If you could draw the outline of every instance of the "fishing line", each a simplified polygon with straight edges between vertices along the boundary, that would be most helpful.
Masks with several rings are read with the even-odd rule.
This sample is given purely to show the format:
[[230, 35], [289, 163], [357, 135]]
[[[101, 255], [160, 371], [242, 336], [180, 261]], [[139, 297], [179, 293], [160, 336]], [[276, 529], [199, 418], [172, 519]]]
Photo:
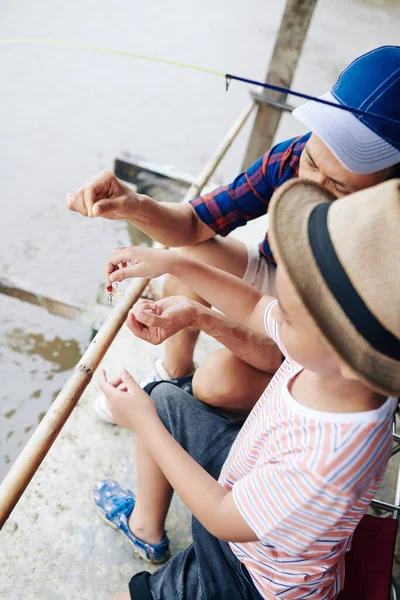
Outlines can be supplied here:
[[183, 68], [190, 69], [222, 77], [225, 77], [225, 73], [218, 71], [178, 61], [136, 53], [128, 51], [117, 49], [80, 43], [54, 40], [34, 39], [0, 39], [0, 44], [19, 43], [23, 43], [44, 44], [53, 45], [74, 47], [114, 54], [127, 56], [139, 59], [176, 66]]
[[311, 95], [298, 92], [288, 88], [258, 81], [187, 63], [123, 50], [81, 43], [55, 40], [18, 38], [16, 39], [0, 39], [0, 44], [23, 43], [43, 44], [73, 47], [103, 52], [112, 54], [123, 55], [142, 60], [146, 60], [193, 70], [216, 76], [225, 78], [227, 92], [232, 80], [262, 87], [269, 90], [276, 91], [325, 105], [357, 115], [379, 119], [400, 127], [400, 121], [387, 116], [349, 106], [334, 103]]
[[281, 92], [329, 106], [342, 110], [363, 116], [367, 116], [383, 120], [398, 126], [400, 125], [400, 121], [380, 114], [362, 110], [357, 108], [339, 104], [306, 94], [294, 91], [288, 88], [260, 82], [253, 80], [229, 74], [225, 74], [226, 84], [226, 90], [228, 90], [231, 79], [263, 87], [275, 91]]

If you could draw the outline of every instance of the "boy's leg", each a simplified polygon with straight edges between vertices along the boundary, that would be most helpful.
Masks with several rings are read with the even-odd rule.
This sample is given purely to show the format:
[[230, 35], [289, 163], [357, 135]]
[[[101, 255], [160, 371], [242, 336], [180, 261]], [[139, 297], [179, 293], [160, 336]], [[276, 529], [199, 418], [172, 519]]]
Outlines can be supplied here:
[[145, 542], [152, 544], [159, 544], [164, 538], [164, 529], [166, 516], [168, 511], [173, 491], [169, 483], [147, 449], [140, 437], [136, 436], [136, 455], [137, 483], [136, 500], [134, 508], [129, 518], [128, 524], [132, 533]]
[[[222, 550], [219, 541], [208, 533], [197, 522], [195, 541], [191, 546], [173, 558], [153, 575], [143, 572], [134, 576], [129, 584], [131, 600], [171, 600], [177, 598], [184, 600], [199, 600], [226, 596], [210, 595], [210, 584], [206, 580], [209, 572], [212, 581], [221, 580], [217, 585], [219, 591], [229, 591], [229, 597], [246, 600], [253, 600], [253, 595], [247, 595], [249, 585], [239, 572], [240, 564], [233, 556], [227, 543]], [[162, 382], [154, 384], [150, 392], [158, 413], [165, 426], [186, 451], [217, 480], [221, 469], [244, 421], [233, 421], [225, 418], [214, 409], [200, 402], [182, 390], [169, 383]], [[203, 570], [207, 562], [212, 563], [208, 571]], [[224, 558], [224, 552], [228, 552], [229, 561]], [[200, 563], [197, 554], [202, 557]], [[207, 588], [206, 596], [202, 592]], [[123, 595], [119, 600], [126, 600]]]
[[[246, 246], [238, 240], [218, 237], [192, 247], [180, 248], [181, 251], [197, 260], [218, 268], [241, 278], [245, 273], [248, 259]], [[165, 349], [164, 366], [171, 377], [182, 377], [192, 372], [194, 368], [193, 361], [194, 348], [200, 331], [194, 328], [187, 328], [165, 341]], [[195, 300], [206, 306], [210, 306], [207, 302], [189, 288], [173, 277], [168, 276], [164, 289], [164, 297], [176, 295], [182, 295]]]

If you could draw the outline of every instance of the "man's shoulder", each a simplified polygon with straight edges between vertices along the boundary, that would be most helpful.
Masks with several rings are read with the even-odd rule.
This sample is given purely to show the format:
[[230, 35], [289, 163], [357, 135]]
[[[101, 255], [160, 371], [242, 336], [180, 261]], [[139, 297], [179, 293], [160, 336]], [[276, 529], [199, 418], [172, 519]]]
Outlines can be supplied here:
[[277, 144], [270, 150], [269, 154], [276, 156], [281, 155], [281, 159], [284, 154], [300, 156], [304, 148], [311, 136], [311, 131], [302, 136], [298, 136], [281, 142]]
[[299, 172], [300, 157], [311, 135], [311, 131], [305, 135], [286, 140], [277, 144], [268, 152], [263, 156], [263, 169], [265, 174], [269, 179], [274, 189], [292, 177], [297, 177]]

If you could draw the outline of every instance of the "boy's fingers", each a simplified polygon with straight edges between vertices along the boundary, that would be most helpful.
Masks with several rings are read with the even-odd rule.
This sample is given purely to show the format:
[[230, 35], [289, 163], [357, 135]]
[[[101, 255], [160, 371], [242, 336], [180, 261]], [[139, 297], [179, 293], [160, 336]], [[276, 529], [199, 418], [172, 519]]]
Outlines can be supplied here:
[[121, 384], [122, 383], [122, 379], [118, 376], [119, 377], [114, 377], [113, 379], [109, 380], [109, 382], [114, 388], [118, 388]]
[[106, 261], [105, 266], [105, 270], [106, 280], [110, 280], [109, 279], [110, 274], [119, 269], [119, 265], [122, 264], [128, 265], [126, 264], [130, 262], [131, 258], [129, 255], [129, 248], [119, 248], [114, 250], [110, 257]]
[[128, 390], [130, 389], [139, 387], [137, 383], [130, 373], [125, 369], [122, 369], [120, 376], [124, 384], [127, 386]]
[[130, 278], [134, 277], [134, 273], [135, 273], [134, 267], [126, 267], [124, 268], [119, 268], [110, 273], [109, 277], [108, 278], [110, 282], [120, 282], [128, 278]]
[[107, 379], [106, 375], [104, 370], [101, 370], [100, 373], [99, 387], [104, 394], [109, 397], [113, 397], [116, 391], [116, 389], [110, 383]]

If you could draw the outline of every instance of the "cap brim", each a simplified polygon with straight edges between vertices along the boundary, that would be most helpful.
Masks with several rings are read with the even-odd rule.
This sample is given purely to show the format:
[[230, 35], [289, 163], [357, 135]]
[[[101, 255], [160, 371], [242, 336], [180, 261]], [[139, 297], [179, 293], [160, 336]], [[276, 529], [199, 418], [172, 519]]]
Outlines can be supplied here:
[[270, 244], [278, 265], [283, 265], [305, 308], [323, 337], [340, 358], [355, 372], [360, 379], [379, 392], [390, 395], [398, 395], [400, 388], [400, 373], [394, 376], [393, 364], [369, 346], [346, 316], [333, 295], [320, 271], [313, 253], [309, 237], [309, 224], [310, 216], [315, 207], [323, 203], [330, 203], [335, 199], [329, 192], [314, 182], [298, 179], [294, 179], [280, 186], [274, 194], [269, 207], [270, 220], [269, 235]]
[[[322, 140], [335, 156], [349, 171], [359, 174], [370, 174], [392, 166], [400, 162], [400, 151], [370, 129], [350, 112], [312, 101], [310, 101], [295, 109], [292, 114]], [[339, 104], [333, 95], [329, 92], [319, 98]]]

